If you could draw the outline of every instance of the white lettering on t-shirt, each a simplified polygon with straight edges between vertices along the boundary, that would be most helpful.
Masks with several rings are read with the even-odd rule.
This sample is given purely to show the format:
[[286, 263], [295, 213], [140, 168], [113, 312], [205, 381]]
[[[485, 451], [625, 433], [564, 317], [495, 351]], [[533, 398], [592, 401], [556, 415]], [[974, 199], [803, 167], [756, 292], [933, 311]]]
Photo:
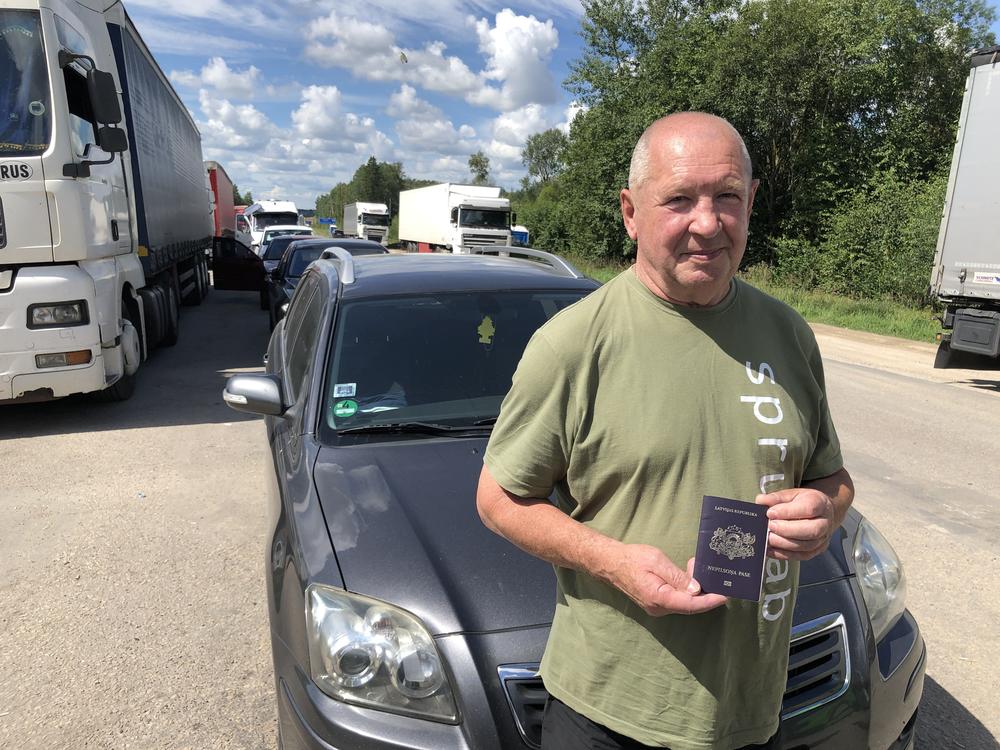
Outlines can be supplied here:
[[766, 376], [772, 384], [776, 383], [772, 368], [766, 363], [762, 362], [759, 370], [759, 374], [754, 372], [751, 362], [747, 361], [746, 366], [747, 375], [751, 382], [756, 385], [762, 384]]
[[[770, 425], [779, 424], [783, 418], [783, 414], [780, 403], [780, 399], [768, 396], [757, 396], [741, 395], [740, 399], [742, 403], [754, 403], [754, 415], [760, 422]], [[765, 416], [762, 407], [765, 403], [774, 407], [774, 412], [773, 416]]]
[[[740, 396], [741, 403], [752, 403], [754, 416], [758, 422], [770, 426], [781, 424], [784, 416], [779, 398], [772, 396], [750, 394]], [[791, 587], [776, 592], [766, 594], [761, 609], [761, 614], [766, 621], [773, 622], [780, 620], [785, 613], [787, 600], [791, 593]], [[753, 385], [764, 385], [766, 379], [773, 385], [777, 385], [773, 368], [763, 361], [755, 371], [752, 362], [746, 361], [746, 373], [749, 380]], [[789, 562], [768, 558], [766, 569], [766, 581], [770, 584], [778, 583], [788, 578]], [[788, 438], [761, 437], [757, 441], [758, 447], [776, 447], [779, 451], [779, 463], [784, 465], [787, 457], [788, 447]], [[768, 485], [775, 483], [783, 483], [785, 479], [785, 472], [763, 474], [760, 478], [759, 486], [762, 494], [766, 493]]]

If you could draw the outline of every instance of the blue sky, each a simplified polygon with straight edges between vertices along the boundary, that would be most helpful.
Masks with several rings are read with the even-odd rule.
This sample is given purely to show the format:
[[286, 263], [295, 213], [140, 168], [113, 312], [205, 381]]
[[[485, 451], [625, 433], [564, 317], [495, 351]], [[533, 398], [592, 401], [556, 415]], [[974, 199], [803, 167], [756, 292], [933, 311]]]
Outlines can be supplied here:
[[[446, 181], [468, 180], [467, 156], [481, 149], [490, 158], [493, 183], [515, 188], [524, 173], [519, 154], [527, 136], [554, 126], [567, 129], [576, 107], [562, 85], [580, 51], [581, 0], [529, 0], [500, 4], [471, 0], [292, 0], [281, 3], [245, 0], [126, 0], [126, 8], [151, 50], [196, 119], [202, 134], [205, 158], [219, 161], [242, 190], [251, 189], [256, 198], [292, 199], [302, 208], [312, 208], [317, 195], [346, 180], [372, 154], [382, 161], [401, 161], [407, 176]], [[1000, 21], [993, 28], [1000, 37]]]

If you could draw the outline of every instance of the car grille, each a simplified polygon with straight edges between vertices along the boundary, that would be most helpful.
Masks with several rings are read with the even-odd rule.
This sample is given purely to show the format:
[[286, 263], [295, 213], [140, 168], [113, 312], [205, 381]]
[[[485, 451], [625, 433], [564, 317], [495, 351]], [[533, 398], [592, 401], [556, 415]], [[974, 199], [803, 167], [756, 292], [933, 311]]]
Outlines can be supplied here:
[[786, 686], [782, 706], [782, 718], [787, 719], [836, 699], [847, 690], [850, 677], [850, 661], [845, 622], [841, 613], [822, 617], [794, 627], [792, 632]]
[[[850, 665], [845, 622], [842, 615], [836, 613], [793, 627], [790, 646], [786, 688], [782, 705], [782, 720], [798, 715], [834, 700], [845, 692], [849, 686]], [[537, 675], [538, 663], [502, 666], [498, 668], [499, 678], [522, 739], [532, 748], [540, 748], [542, 715], [547, 697], [541, 678]]]

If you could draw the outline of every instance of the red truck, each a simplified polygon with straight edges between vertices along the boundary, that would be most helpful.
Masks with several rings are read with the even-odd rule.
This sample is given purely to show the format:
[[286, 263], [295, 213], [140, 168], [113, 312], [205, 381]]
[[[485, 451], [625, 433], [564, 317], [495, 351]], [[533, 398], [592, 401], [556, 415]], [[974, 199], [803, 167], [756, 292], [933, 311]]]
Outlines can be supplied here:
[[223, 237], [233, 238], [235, 234], [235, 221], [233, 184], [222, 166], [214, 161], [206, 161], [205, 165], [211, 190], [214, 224], [214, 237], [218, 238]]

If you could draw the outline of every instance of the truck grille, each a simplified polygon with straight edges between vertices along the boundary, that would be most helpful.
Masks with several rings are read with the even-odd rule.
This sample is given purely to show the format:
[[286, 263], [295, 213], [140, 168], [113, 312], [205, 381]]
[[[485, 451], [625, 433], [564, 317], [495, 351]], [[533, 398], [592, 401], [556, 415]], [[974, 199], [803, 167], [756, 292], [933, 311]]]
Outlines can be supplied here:
[[[841, 614], [833, 614], [794, 627], [790, 646], [786, 688], [783, 698], [781, 719], [786, 720], [834, 700], [845, 692], [849, 684], [850, 666], [845, 621]], [[542, 715], [548, 695], [538, 674], [538, 663], [500, 666], [498, 670], [499, 678], [518, 729], [524, 742], [532, 748], [540, 748]]]
[[476, 234], [462, 234], [462, 247], [471, 247], [497, 245], [503, 246], [508, 244], [506, 237], [502, 235]]

